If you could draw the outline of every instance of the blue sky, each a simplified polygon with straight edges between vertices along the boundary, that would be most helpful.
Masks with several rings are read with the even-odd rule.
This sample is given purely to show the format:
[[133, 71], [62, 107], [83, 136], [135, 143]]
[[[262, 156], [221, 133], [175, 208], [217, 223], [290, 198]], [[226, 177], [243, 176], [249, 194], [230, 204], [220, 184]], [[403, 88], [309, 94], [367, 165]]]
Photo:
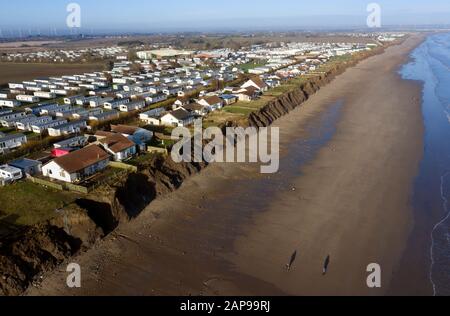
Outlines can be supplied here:
[[78, 0], [73, 1], [57, 0], [3, 0], [0, 16], [0, 28], [4, 33], [16, 31], [20, 29], [24, 32], [44, 32], [50, 28], [64, 29], [67, 15], [66, 8], [67, 4], [75, 2], [81, 5], [82, 28], [86, 30], [101, 31], [99, 30], [147, 32], [169, 30], [198, 30], [205, 31], [251, 29], [272, 29], [276, 30], [286, 28], [364, 26], [367, 16], [366, 7], [368, 3], [375, 2], [380, 3], [382, 10], [382, 21], [384, 25], [438, 24], [450, 23], [450, 0], [444, 0], [308, 0], [199, 0]]

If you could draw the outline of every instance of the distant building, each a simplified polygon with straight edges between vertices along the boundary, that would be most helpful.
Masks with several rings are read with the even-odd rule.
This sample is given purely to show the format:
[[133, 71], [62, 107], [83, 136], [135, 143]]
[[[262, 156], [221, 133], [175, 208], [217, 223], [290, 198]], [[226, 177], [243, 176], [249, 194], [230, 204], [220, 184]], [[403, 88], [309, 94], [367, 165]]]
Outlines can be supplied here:
[[263, 80], [258, 77], [253, 77], [253, 78], [249, 80], [240, 87], [244, 88], [253, 87], [262, 92], [264, 92], [268, 90], [268, 86], [267, 85]]
[[126, 137], [121, 134], [113, 134], [105, 137], [99, 141], [102, 147], [113, 156], [114, 161], [123, 161], [132, 157], [136, 155], [137, 151], [136, 144], [132, 141]]
[[0, 179], [3, 185], [4, 184], [8, 182], [19, 180], [23, 177], [22, 171], [18, 168], [8, 165], [1, 165], [0, 168]]
[[67, 123], [67, 120], [65, 119], [57, 119], [48, 122], [42, 123], [34, 123], [31, 127], [31, 128], [34, 133], [41, 134], [45, 132], [50, 128], [55, 128], [55, 127], [63, 125]]
[[116, 110], [112, 110], [105, 112], [96, 114], [92, 114], [89, 116], [89, 120], [94, 121], [102, 121], [111, 120], [119, 118], [119, 112]]
[[18, 159], [13, 161], [8, 164], [11, 166], [20, 169], [24, 175], [30, 175], [32, 176], [37, 175], [42, 173], [42, 164], [40, 161], [28, 159], [26, 158], [21, 158], [23, 159]]
[[224, 102], [222, 99], [217, 96], [208, 96], [210, 97], [205, 97], [199, 100], [198, 103], [201, 105], [208, 107], [210, 111], [213, 111], [222, 109]]
[[9, 107], [13, 108], [21, 105], [21, 102], [17, 100], [4, 99], [0, 99], [0, 106]]
[[24, 134], [18, 133], [17, 134], [13, 134], [4, 136], [0, 138], [0, 153], [10, 150], [15, 149], [21, 146], [26, 143], [27, 143], [27, 138]]
[[160, 125], [160, 119], [163, 114], [165, 111], [165, 109], [163, 108], [157, 108], [140, 114], [139, 116], [140, 120], [144, 122], [149, 125], [153, 125], [157, 126]]
[[160, 49], [158, 50], [144, 51], [140, 51], [136, 53], [137, 57], [140, 59], [148, 60], [153, 58], [155, 57], [161, 59], [167, 58], [171, 58], [183, 56], [185, 57], [193, 55], [193, 52], [189, 51], [185, 51], [172, 49]]
[[143, 128], [133, 126], [123, 125], [111, 125], [111, 130], [112, 132], [121, 134], [129, 139], [135, 143], [141, 151], [145, 151], [147, 147], [147, 143], [152, 140], [153, 136], [154, 136], [153, 132]]
[[145, 107], [145, 101], [135, 101], [129, 103], [120, 105], [120, 111], [124, 112], [128, 112], [135, 111], [142, 109]]
[[85, 147], [83, 146], [87, 145], [87, 137], [83, 136], [77, 136], [54, 144], [53, 147], [56, 148], [66, 148], [71, 147], [69, 148], [76, 147]]
[[127, 104], [131, 102], [130, 101], [127, 97], [126, 99], [118, 99], [106, 102], [103, 105], [104, 108], [107, 109], [111, 110], [114, 109], [119, 109], [121, 105]]
[[206, 106], [196, 103], [191, 103], [186, 105], [185, 105], [181, 108], [183, 108], [193, 115], [200, 116], [205, 116], [209, 111], [209, 110]]
[[238, 97], [236, 95], [232, 94], [224, 94], [219, 97], [224, 101], [225, 105], [230, 105], [237, 102], [238, 101]]
[[85, 120], [81, 120], [79, 121], [74, 121], [70, 122], [54, 127], [48, 128], [48, 132], [49, 136], [57, 137], [58, 136], [73, 134], [78, 133], [82, 130], [87, 127], [87, 124]]

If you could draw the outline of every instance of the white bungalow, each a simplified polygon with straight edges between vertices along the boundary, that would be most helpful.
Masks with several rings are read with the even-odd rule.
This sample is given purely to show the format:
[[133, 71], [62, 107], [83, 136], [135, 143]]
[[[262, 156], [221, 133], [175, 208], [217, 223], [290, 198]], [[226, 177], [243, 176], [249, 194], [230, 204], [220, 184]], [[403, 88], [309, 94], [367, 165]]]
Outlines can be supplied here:
[[55, 159], [42, 167], [43, 175], [56, 180], [71, 183], [75, 183], [83, 180], [106, 168], [108, 165], [110, 158], [109, 154], [99, 146], [95, 145], [92, 145], [73, 152], [61, 157]]
[[194, 121], [195, 118], [186, 110], [182, 108], [179, 108], [179, 109], [172, 111], [161, 117], [161, 124], [169, 126], [182, 127], [191, 125]]

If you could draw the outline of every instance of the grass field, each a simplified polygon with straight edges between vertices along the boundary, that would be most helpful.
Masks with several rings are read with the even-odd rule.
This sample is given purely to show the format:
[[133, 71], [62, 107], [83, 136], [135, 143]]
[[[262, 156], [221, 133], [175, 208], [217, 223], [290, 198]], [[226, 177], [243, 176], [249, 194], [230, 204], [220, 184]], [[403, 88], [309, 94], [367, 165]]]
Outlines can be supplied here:
[[225, 108], [224, 107], [223, 111], [228, 113], [241, 114], [245, 116], [247, 116], [251, 114], [254, 110], [254, 109], [246, 107], [234, 106], [229, 106]]
[[90, 64], [56, 64], [34, 63], [0, 63], [0, 85], [2, 85], [11, 82], [20, 82], [24, 80], [30, 80], [42, 77], [81, 74], [85, 72], [98, 71], [105, 70], [105, 65], [100, 63]]
[[249, 70], [252, 69], [256, 68], [261, 67], [267, 64], [267, 62], [263, 61], [253, 61], [248, 63], [240, 65], [239, 68], [240, 69], [244, 71], [246, 73], [248, 73]]
[[203, 128], [214, 127], [220, 126], [222, 124], [228, 121], [238, 121], [242, 120], [247, 116], [245, 116], [241, 113], [235, 113], [227, 112], [223, 110], [219, 110], [221, 111], [217, 111], [213, 112], [204, 119], [203, 124]]
[[4, 187], [0, 187], [0, 231], [3, 225], [26, 226], [35, 224], [52, 218], [56, 213], [55, 211], [74, 201], [79, 195], [69, 192], [64, 192], [46, 188], [42, 186], [26, 181], [22, 181]]

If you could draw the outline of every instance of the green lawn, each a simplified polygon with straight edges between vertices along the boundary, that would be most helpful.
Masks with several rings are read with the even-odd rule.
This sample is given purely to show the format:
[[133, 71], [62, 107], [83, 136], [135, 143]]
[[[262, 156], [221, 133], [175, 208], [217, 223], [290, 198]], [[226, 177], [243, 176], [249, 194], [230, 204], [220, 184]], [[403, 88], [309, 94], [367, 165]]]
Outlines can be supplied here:
[[126, 163], [137, 167], [145, 166], [148, 163], [154, 158], [155, 154], [149, 153], [146, 153], [142, 154], [133, 158], [133, 159], [127, 161]]
[[268, 63], [265, 61], [254, 61], [244, 64], [238, 66], [238, 68], [242, 70], [246, 73], [248, 73], [249, 70], [252, 69], [264, 66]]
[[[52, 218], [56, 214], [55, 210], [63, 207], [68, 204], [72, 203], [79, 195], [69, 192], [63, 192], [51, 189], [26, 181], [21, 181], [14, 184], [8, 185], [4, 187], [0, 187], [0, 221], [5, 221], [18, 226], [23, 226], [32, 225]], [[11, 219], [15, 220], [11, 223]]]
[[234, 106], [228, 106], [223, 109], [224, 112], [239, 114], [242, 114], [246, 116], [255, 111], [254, 109], [246, 107]]
[[0, 132], [5, 133], [3, 134], [7, 134], [10, 133], [14, 131], [14, 129], [7, 127], [2, 127], [4, 126], [0, 127]]

